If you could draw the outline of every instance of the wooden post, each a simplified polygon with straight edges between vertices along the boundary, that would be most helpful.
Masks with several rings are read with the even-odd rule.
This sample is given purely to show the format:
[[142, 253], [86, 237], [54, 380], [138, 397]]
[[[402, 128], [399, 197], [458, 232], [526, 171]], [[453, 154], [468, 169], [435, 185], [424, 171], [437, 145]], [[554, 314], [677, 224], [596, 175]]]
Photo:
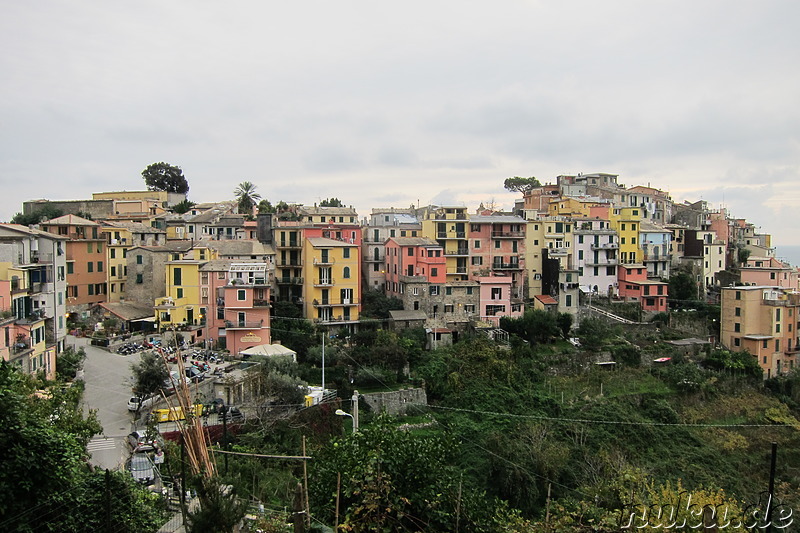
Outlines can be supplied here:
[[551, 493], [551, 483], [548, 483], [547, 497], [546, 502], [545, 530], [549, 530], [550, 503]]
[[297, 483], [295, 490], [293, 505], [294, 514], [293, 519], [294, 529], [294, 533], [304, 533], [304, 521], [302, 516], [303, 512], [303, 489], [301, 484]]

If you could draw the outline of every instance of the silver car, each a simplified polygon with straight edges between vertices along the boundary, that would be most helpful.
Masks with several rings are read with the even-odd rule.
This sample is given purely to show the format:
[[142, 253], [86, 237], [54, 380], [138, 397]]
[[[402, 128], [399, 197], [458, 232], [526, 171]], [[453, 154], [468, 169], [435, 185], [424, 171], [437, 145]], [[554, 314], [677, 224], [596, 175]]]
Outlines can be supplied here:
[[137, 452], [132, 455], [128, 463], [128, 468], [133, 478], [138, 482], [147, 485], [153, 484], [155, 480], [156, 471], [153, 463], [147, 453], [141, 452]]

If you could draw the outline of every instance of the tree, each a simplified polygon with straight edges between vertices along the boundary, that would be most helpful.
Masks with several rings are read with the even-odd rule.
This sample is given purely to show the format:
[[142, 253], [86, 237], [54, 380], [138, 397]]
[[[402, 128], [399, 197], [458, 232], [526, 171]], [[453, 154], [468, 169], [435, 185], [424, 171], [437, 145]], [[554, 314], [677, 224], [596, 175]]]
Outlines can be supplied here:
[[571, 329], [573, 322], [573, 315], [569, 313], [559, 313], [556, 319], [557, 326], [561, 331], [563, 337], [565, 338], [569, 337], [569, 333]]
[[262, 199], [257, 205], [257, 209], [259, 214], [266, 213], [276, 213], [276, 208], [272, 205], [270, 201], [266, 199]]
[[82, 367], [87, 355], [83, 347], [76, 351], [73, 347], [69, 346], [57, 357], [56, 364], [56, 371], [58, 379], [65, 380], [70, 380], [75, 378], [78, 370]]
[[196, 203], [186, 199], [172, 206], [172, 212], [178, 214], [182, 214], [187, 213]]
[[319, 207], [344, 207], [343, 203], [337, 198], [333, 197], [333, 198], [326, 199], [321, 201], [319, 205], [321, 206]]
[[541, 187], [541, 183], [534, 177], [526, 177], [528, 178], [514, 176], [516, 177], [508, 178], [504, 182], [504, 187], [506, 190], [520, 192], [523, 194], [537, 187]]
[[242, 181], [233, 192], [238, 202], [238, 209], [239, 213], [250, 214], [252, 213], [253, 208], [261, 197], [259, 193], [255, 192], [256, 188], [256, 185], [249, 181]]
[[55, 207], [48, 202], [43, 204], [31, 213], [26, 215], [19, 212], [11, 219], [11, 223], [18, 224], [26, 226], [39, 223], [43, 220], [47, 219], [47, 220], [59, 217], [63, 215], [63, 211]]
[[167, 366], [163, 360], [158, 354], [151, 352], [145, 352], [138, 363], [130, 365], [134, 379], [134, 389], [138, 395], [145, 396], [158, 392], [163, 386], [165, 381], [170, 378]]
[[180, 167], [175, 166], [162, 162], [158, 162], [150, 165], [143, 170], [142, 175], [148, 190], [155, 191], [162, 191], [185, 194], [189, 192], [189, 185]]
[[681, 271], [672, 274], [668, 280], [669, 286], [669, 294], [670, 300], [679, 301], [697, 300], [697, 293], [698, 285], [693, 276], [689, 272]]
[[403, 305], [402, 301], [394, 297], [388, 297], [381, 291], [371, 289], [364, 291], [362, 298], [362, 306], [361, 317], [366, 318], [385, 319], [389, 318], [391, 310], [403, 310]]

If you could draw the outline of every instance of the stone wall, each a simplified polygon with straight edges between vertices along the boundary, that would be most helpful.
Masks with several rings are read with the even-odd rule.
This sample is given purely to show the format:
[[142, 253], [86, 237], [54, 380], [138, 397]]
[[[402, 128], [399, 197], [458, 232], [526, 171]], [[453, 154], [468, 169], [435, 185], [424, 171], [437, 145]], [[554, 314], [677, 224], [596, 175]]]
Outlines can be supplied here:
[[361, 397], [370, 407], [375, 412], [385, 412], [393, 415], [404, 414], [409, 406], [415, 404], [420, 404], [427, 405], [427, 397], [424, 388], [411, 388], [390, 392], [372, 393], [362, 394]]

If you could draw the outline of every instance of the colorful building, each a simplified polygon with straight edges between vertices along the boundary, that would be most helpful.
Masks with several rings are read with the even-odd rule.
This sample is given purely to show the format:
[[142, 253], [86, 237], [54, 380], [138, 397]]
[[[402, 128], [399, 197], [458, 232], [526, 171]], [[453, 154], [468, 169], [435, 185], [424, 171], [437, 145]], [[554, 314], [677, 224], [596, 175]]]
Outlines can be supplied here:
[[301, 259], [304, 265], [303, 269], [305, 282], [302, 286], [304, 316], [320, 324], [335, 326], [344, 326], [352, 330], [359, 319], [360, 271], [359, 243], [321, 237], [306, 238]]
[[721, 288], [721, 344], [732, 351], [747, 351], [757, 358], [766, 378], [784, 374], [796, 368], [800, 344], [798, 340], [798, 329], [800, 313], [800, 294], [791, 290], [775, 286], [737, 286]]
[[668, 296], [668, 283], [659, 281], [649, 280], [647, 276], [647, 271], [643, 264], [628, 264], [619, 266], [619, 279], [618, 284], [619, 296], [626, 301], [633, 301], [640, 302], [643, 312], [666, 312], [668, 308], [667, 302]]

